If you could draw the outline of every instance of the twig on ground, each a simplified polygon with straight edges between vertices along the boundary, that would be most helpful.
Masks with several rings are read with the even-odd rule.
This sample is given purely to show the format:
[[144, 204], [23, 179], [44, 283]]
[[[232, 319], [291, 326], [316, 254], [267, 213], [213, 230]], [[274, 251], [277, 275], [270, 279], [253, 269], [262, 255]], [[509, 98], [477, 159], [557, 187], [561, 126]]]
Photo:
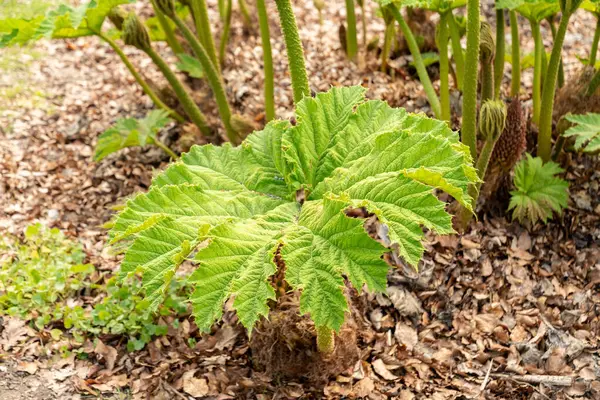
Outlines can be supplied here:
[[573, 378], [569, 376], [536, 375], [511, 375], [498, 373], [494, 373], [491, 377], [498, 378], [507, 379], [511, 379], [515, 381], [528, 383], [539, 384], [544, 384], [556, 386], [571, 386], [573, 382]]
[[484, 380], [480, 388], [480, 394], [483, 394], [484, 390], [488, 383], [489, 382], [490, 374], [493, 364], [493, 359], [491, 359], [489, 363], [489, 366]]

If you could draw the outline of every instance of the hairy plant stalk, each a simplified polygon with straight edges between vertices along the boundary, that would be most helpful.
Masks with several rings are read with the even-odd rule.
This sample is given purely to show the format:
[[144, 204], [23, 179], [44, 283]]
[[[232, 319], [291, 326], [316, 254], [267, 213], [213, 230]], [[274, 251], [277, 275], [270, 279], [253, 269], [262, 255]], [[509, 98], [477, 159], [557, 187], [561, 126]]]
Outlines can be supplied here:
[[211, 132], [204, 116], [198, 107], [195, 103], [186, 89], [166, 63], [162, 58], [152, 47], [149, 47], [144, 50], [161, 71], [173, 89], [182, 105], [186, 113], [193, 123], [199, 128], [203, 135], [210, 136]]
[[167, 146], [163, 143], [157, 139], [154, 139], [154, 144], [161, 149], [174, 160], [178, 160], [179, 158], [180, 157]]
[[335, 340], [334, 331], [326, 326], [316, 326], [317, 340], [317, 347], [320, 352], [326, 353], [330, 353], [334, 350], [335, 344]]
[[494, 96], [494, 71], [492, 63], [481, 63], [481, 101], [492, 99]]
[[290, 0], [275, 0], [285, 41], [289, 67], [292, 85], [294, 101], [296, 104], [306, 96], [310, 96], [310, 91], [304, 57], [304, 53], [295, 17]]
[[[507, 110], [505, 104], [500, 100], [490, 100], [482, 102], [479, 119], [479, 130], [485, 142], [478, 159], [476, 163], [477, 172], [480, 179], [476, 184], [469, 186], [468, 191], [473, 200], [473, 210], [475, 210], [482, 183], [486, 175], [487, 169], [496, 143], [502, 134], [506, 126]], [[472, 214], [470, 211], [463, 207], [459, 214], [459, 221], [461, 229], [465, 230], [471, 218]]]
[[493, 35], [490, 25], [485, 21], [481, 22], [480, 33], [480, 47], [479, 45], [480, 52], [481, 76], [481, 102], [492, 99], [494, 92], [494, 78], [493, 65], [495, 53], [495, 47]]
[[217, 56], [215, 43], [212, 35], [208, 13], [207, 5], [205, 0], [190, 0], [191, 9], [196, 25], [196, 30], [200, 40], [216, 68], [220, 73], [220, 67], [219, 60]]
[[463, 118], [461, 132], [461, 141], [469, 147], [473, 160], [477, 160], [477, 147], [476, 143], [477, 121], [477, 83], [479, 52], [480, 22], [480, 7], [479, 0], [467, 0], [467, 46], [463, 87], [464, 88], [463, 99]]
[[174, 32], [172, 28], [164, 14], [160, 10], [156, 3], [156, 0], [151, 0], [151, 3], [154, 10], [155, 14], [162, 29], [165, 34], [166, 41], [169, 46], [175, 54], [180, 54], [185, 53], [184, 49], [175, 36]]
[[544, 48], [540, 32], [540, 24], [532, 20], [530, 23], [535, 45], [534, 50], [534, 70], [532, 94], [533, 104], [533, 115], [532, 119], [535, 124], [539, 125], [541, 96], [541, 87], [543, 68], [543, 56]]
[[[565, 79], [564, 72], [564, 67], [562, 57], [561, 57], [558, 76], [558, 87], [560, 88], [564, 86]], [[551, 30], [553, 40], [555, 40], [556, 34], [556, 27], [553, 20], [553, 16], [548, 18], [548, 20]], [[546, 63], [543, 75], [545, 76], [547, 65], [546, 54], [544, 50], [543, 56], [544, 54], [544, 59]]]
[[504, 74], [504, 67], [505, 59], [504, 61], [505, 49], [505, 27], [504, 10], [500, 9], [496, 11], [496, 46], [494, 66], [494, 98], [499, 99], [501, 90], [502, 82]]
[[393, 40], [395, 36], [395, 26], [393, 21], [386, 25], [384, 35], [384, 41], [382, 49], [381, 58], [381, 72], [387, 73], [388, 65], [388, 61], [391, 50], [391, 45]]
[[252, 25], [252, 21], [248, 8], [247, 4], [245, 0], [238, 0], [238, 4], [240, 9], [240, 12], [242, 15], [244, 26], [249, 29]]
[[515, 10], [509, 11], [511, 31], [511, 41], [512, 69], [511, 76], [512, 74], [511, 87], [511, 96], [518, 96], [520, 91], [521, 78], [520, 50], [519, 28], [518, 25], [517, 15]]
[[441, 119], [449, 122], [451, 117], [450, 108], [449, 72], [449, 59], [448, 54], [449, 34], [448, 21], [450, 12], [448, 11], [441, 14], [438, 30], [438, 46], [440, 57], [440, 92], [441, 114]]
[[555, 92], [561, 56], [562, 48], [570, 17], [573, 14], [568, 10], [563, 12], [556, 36], [544, 81], [541, 105], [541, 110], [539, 122], [538, 149], [537, 155], [545, 162], [550, 161], [551, 151], [552, 116], [553, 112]]
[[464, 67], [464, 56], [462, 47], [460, 41], [460, 33], [453, 13], [450, 11], [448, 22], [452, 46], [453, 56], [456, 68], [455, 79], [456, 77], [456, 86], [459, 90], [463, 91]]
[[220, 46], [219, 59], [222, 67], [225, 63], [225, 58], [227, 46], [229, 39], [231, 26], [232, 14], [232, 0], [227, 0], [225, 11], [223, 25], [223, 29], [220, 42]]
[[597, 21], [593, 40], [592, 45], [590, 52], [589, 59], [589, 64], [593, 67], [595, 67], [596, 60], [598, 47], [598, 44], [600, 40], [600, 16], [597, 16]]
[[270, 39], [270, 33], [268, 17], [265, 0], [257, 0], [256, 4], [259, 20], [259, 24], [261, 36], [263, 52], [264, 84], [265, 112], [265, 118], [267, 122], [273, 120], [275, 116], [274, 93], [274, 78], [272, 54]]
[[[473, 208], [475, 211], [480, 191], [493, 151], [495, 145], [497, 140], [493, 140], [485, 142], [478, 160], [477, 161], [476, 166], [479, 176], [482, 181], [468, 187], [468, 194], [473, 200]], [[461, 207], [458, 216], [459, 224], [461, 231], [465, 231], [474, 213], [463, 207]]]
[[159, 108], [163, 109], [168, 112], [170, 116], [179, 122], [185, 122], [185, 118], [165, 104], [156, 94], [135, 68], [129, 59], [115, 41], [101, 32], [96, 32], [96, 35], [110, 45], [110, 46], [121, 59], [136, 81], [142, 88], [145, 94], [149, 96], [155, 105]]
[[398, 23], [407, 43], [415, 65], [418, 75], [427, 97], [431, 108], [436, 118], [441, 119], [441, 106], [440, 101], [431, 82], [425, 66], [416, 40], [411, 30], [396, 5], [392, 3], [389, 7], [392, 14]]
[[233, 143], [237, 143], [239, 139], [238, 135], [231, 125], [231, 111], [222, 79], [215, 66], [211, 61], [207, 52], [188, 27], [189, 26], [174, 13], [171, 17], [192, 48], [202, 67], [206, 77], [215, 97], [221, 119], [225, 128], [226, 134], [229, 140]]
[[346, 35], [347, 55], [349, 59], [353, 60], [357, 53], [358, 48], [357, 41], [356, 17], [355, 10], [354, 0], [345, 0], [346, 6], [347, 33]]

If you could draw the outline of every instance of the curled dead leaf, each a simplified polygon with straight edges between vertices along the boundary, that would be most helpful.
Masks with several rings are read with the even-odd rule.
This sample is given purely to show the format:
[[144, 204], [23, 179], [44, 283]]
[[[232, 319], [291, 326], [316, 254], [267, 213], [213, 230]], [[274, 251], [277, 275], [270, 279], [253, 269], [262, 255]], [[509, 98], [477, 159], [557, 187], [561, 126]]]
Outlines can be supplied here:
[[423, 309], [420, 300], [413, 294], [402, 287], [398, 286], [391, 286], [387, 288], [387, 294], [393, 305], [399, 313], [403, 316], [419, 316], [423, 311]]
[[110, 371], [114, 369], [115, 364], [118, 353], [114, 347], [105, 345], [99, 338], [94, 349], [94, 353], [102, 357], [105, 361], [106, 369]]
[[207, 380], [202, 378], [195, 378], [194, 375], [197, 370], [191, 370], [185, 372], [182, 377], [183, 390], [188, 394], [194, 397], [203, 397], [208, 395], [209, 391]]
[[400, 378], [391, 373], [385, 363], [380, 359], [376, 359], [372, 364], [373, 369], [377, 375], [381, 376], [383, 379], [390, 380], [396, 380]]

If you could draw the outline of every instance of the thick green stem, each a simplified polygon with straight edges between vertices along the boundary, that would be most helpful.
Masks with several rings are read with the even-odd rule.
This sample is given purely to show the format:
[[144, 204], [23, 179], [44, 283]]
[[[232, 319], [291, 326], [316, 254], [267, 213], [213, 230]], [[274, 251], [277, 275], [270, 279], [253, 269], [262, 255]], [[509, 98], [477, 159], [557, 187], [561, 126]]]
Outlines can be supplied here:
[[175, 36], [174, 32], [166, 17], [160, 10], [157, 5], [155, 0], [151, 0], [151, 3], [154, 10], [155, 14], [162, 29], [165, 34], [166, 41], [169, 46], [176, 55], [180, 54], [185, 53], [183, 48]]
[[[564, 73], [564, 67], [562, 57], [561, 58], [560, 64], [559, 68], [558, 79], [557, 83], [559, 88], [563, 87], [564, 85], [565, 78]], [[555, 39], [556, 35], [556, 27], [553, 21], [553, 16], [548, 18], [548, 22], [550, 26], [552, 34], [553, 40]], [[545, 75], [546, 71], [544, 69], [544, 77]], [[546, 55], [544, 51], [544, 56]]]
[[263, 52], [264, 78], [265, 117], [267, 122], [275, 118], [274, 94], [274, 78], [272, 54], [270, 39], [270, 31], [267, 10], [265, 4], [265, 0], [257, 0], [256, 4], [259, 20], [259, 24], [261, 36]]
[[191, 10], [194, 16], [194, 20], [196, 24], [196, 30], [202, 44], [206, 50], [211, 60], [219, 72], [220, 70], [220, 65], [217, 56], [216, 48], [211, 29], [206, 2], [205, 0], [190, 0]]
[[350, 60], [354, 59], [357, 53], [358, 46], [357, 45], [357, 39], [356, 18], [354, 0], [345, 0], [346, 6], [347, 33], [346, 36], [347, 51], [347, 55]]
[[168, 112], [170, 116], [179, 122], [185, 122], [185, 118], [165, 104], [150, 87], [148, 84], [135, 68], [129, 59], [118, 45], [112, 39], [101, 32], [97, 32], [96, 35], [109, 44], [111, 47], [119, 56], [136, 81], [142, 88], [145, 94], [149, 96], [155, 105], [159, 108], [163, 109]]
[[[476, 166], [481, 181], [474, 185], [470, 185], [468, 189], [468, 193], [472, 198], [473, 211], [475, 211], [481, 187], [483, 183], [496, 141], [497, 140], [489, 140], [485, 142], [477, 161]], [[459, 217], [458, 219], [460, 228], [464, 233], [472, 217], [473, 213], [466, 208], [462, 207], [459, 213]]]
[[440, 57], [440, 91], [441, 115], [442, 119], [449, 122], [451, 117], [450, 110], [449, 72], [449, 59], [448, 55], [449, 33], [448, 22], [450, 11], [440, 14], [440, 19], [438, 35], [438, 46]]
[[238, 0], [238, 4], [242, 15], [244, 26], [249, 29], [252, 25], [252, 21], [248, 8], [247, 4], [245, 0]]
[[537, 154], [545, 162], [550, 161], [551, 151], [552, 118], [555, 93], [558, 73], [561, 57], [562, 48], [568, 24], [571, 14], [564, 13], [561, 18], [558, 30], [555, 39], [546, 75], [544, 81], [542, 98], [538, 140], [538, 150]]
[[283, 32], [287, 53], [289, 67], [292, 85], [294, 101], [296, 104], [306, 96], [310, 96], [310, 91], [304, 57], [304, 53], [298, 30], [297, 24], [290, 0], [275, 0], [279, 15], [281, 27]]
[[464, 81], [463, 85], [464, 89], [463, 98], [463, 118], [461, 132], [461, 141], [469, 147], [473, 160], [477, 160], [477, 147], [476, 143], [477, 121], [477, 85], [479, 53], [480, 23], [480, 7], [479, 0], [467, 0], [467, 47], [465, 65]]
[[203, 135], [210, 136], [211, 132], [207, 124], [204, 116], [189, 94], [186, 89], [159, 54], [150, 47], [144, 50], [161, 71], [173, 89], [190, 120], [199, 128]]
[[596, 59], [598, 47], [598, 45], [600, 38], [600, 16], [596, 16], [597, 20], [594, 36], [590, 53], [589, 58], [589, 65], [590, 65], [595, 68]]
[[448, 23], [449, 27], [452, 46], [453, 56], [456, 68], [455, 67], [456, 73], [455, 75], [456, 79], [456, 86], [461, 92], [463, 88], [464, 70], [464, 55], [462, 47], [460, 41], [460, 33], [454, 16], [450, 11], [450, 18], [448, 18]]
[[499, 99], [504, 74], [505, 52], [505, 27], [504, 10], [498, 9], [496, 12], [496, 46], [494, 66], [494, 98]]
[[176, 153], [171, 150], [170, 148], [160, 141], [156, 139], [154, 139], [153, 143], [158, 147], [160, 148], [166, 153], [174, 160], [177, 160], [179, 157]]
[[213, 63], [211, 61], [207, 52], [185, 23], [175, 14], [173, 18], [175, 23], [192, 48], [202, 67], [208, 83], [212, 90], [216, 100], [220, 116], [224, 126], [228, 138], [232, 143], [237, 143], [239, 138], [237, 132], [231, 127], [231, 110], [227, 98], [223, 82]]
[[219, 59], [222, 67], [225, 63], [225, 58], [227, 46], [229, 39], [231, 26], [232, 14], [232, 0], [227, 0], [226, 6], [223, 25], [223, 31], [221, 36], [220, 45], [220, 50]]
[[228, 0], [218, 0], [218, 7], [220, 19], [223, 22], [225, 20], [226, 8], [226, 1]]
[[481, 102], [492, 99], [494, 95], [494, 77], [493, 64], [490, 60], [490, 62], [481, 62]]
[[431, 108], [436, 118], [441, 118], [441, 105], [438, 97], [432, 84], [423, 61], [417, 42], [410, 28], [404, 19], [396, 5], [392, 4], [389, 7], [394, 17], [398, 23], [407, 43], [415, 65], [418, 75], [427, 97]]
[[540, 24], [532, 20], [530, 22], [535, 45], [534, 52], [534, 70], [532, 94], [533, 100], [533, 115], [532, 119], [534, 123], [539, 125], [541, 96], [541, 87], [543, 68], [542, 64], [543, 62], [543, 56], [544, 48], [540, 32]]
[[381, 72], [387, 73], [389, 55], [391, 50], [391, 45], [393, 40], [395, 36], [395, 25], [392, 21], [391, 23], [387, 24], [384, 34], [384, 41], [381, 56]]
[[317, 340], [317, 347], [319, 352], [326, 353], [330, 353], [334, 350], [335, 344], [335, 340], [334, 331], [326, 326], [316, 326]]
[[[483, 181], [485, 177], [487, 169], [496, 141], [497, 140], [487, 140], [484, 144], [476, 164], [476, 167], [481, 181]], [[476, 187], [478, 193], [483, 182], [479, 182]], [[474, 198], [476, 205], [477, 198]]]
[[518, 96], [520, 91], [521, 78], [520, 50], [520, 46], [519, 29], [518, 24], [517, 15], [515, 10], [510, 10], [509, 13], [511, 29], [511, 41], [512, 67], [511, 96], [514, 97]]

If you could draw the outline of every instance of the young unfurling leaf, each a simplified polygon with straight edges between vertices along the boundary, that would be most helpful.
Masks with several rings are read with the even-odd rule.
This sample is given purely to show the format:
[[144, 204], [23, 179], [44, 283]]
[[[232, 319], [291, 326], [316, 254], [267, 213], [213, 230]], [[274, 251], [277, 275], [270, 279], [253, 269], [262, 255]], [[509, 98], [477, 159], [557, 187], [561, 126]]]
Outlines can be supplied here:
[[[197, 268], [188, 281], [196, 289], [191, 298], [196, 322], [203, 331], [221, 317], [224, 303], [230, 298], [242, 324], [250, 331], [260, 317], [268, 314], [268, 300], [276, 297], [269, 278], [277, 272], [276, 253], [286, 265], [285, 278], [292, 288], [301, 291], [300, 306], [321, 328], [338, 330], [343, 322], [347, 306], [343, 290], [345, 278], [358, 290], [384, 291], [389, 267], [381, 258], [388, 249], [368, 235], [363, 226], [365, 220], [348, 217], [346, 209], [363, 207], [388, 227], [388, 240], [407, 262], [415, 267], [423, 254], [423, 226], [441, 233], [452, 232], [451, 218], [444, 209], [445, 204], [434, 195], [435, 188], [446, 191], [467, 208], [472, 208], [466, 188], [478, 180], [468, 149], [445, 123], [390, 107], [383, 101], [365, 101], [363, 87], [333, 88], [312, 98], [306, 97], [297, 105], [296, 126], [284, 121], [272, 121], [261, 132], [254, 132], [239, 146], [197, 146], [155, 178], [150, 191], [132, 198], [115, 220], [111, 235], [114, 241], [125, 240], [128, 246], [122, 266], [122, 276], [137, 270], [143, 271], [143, 283], [151, 307], [156, 307], [179, 264], [193, 253]], [[296, 201], [297, 190], [304, 190], [304, 202]]]

